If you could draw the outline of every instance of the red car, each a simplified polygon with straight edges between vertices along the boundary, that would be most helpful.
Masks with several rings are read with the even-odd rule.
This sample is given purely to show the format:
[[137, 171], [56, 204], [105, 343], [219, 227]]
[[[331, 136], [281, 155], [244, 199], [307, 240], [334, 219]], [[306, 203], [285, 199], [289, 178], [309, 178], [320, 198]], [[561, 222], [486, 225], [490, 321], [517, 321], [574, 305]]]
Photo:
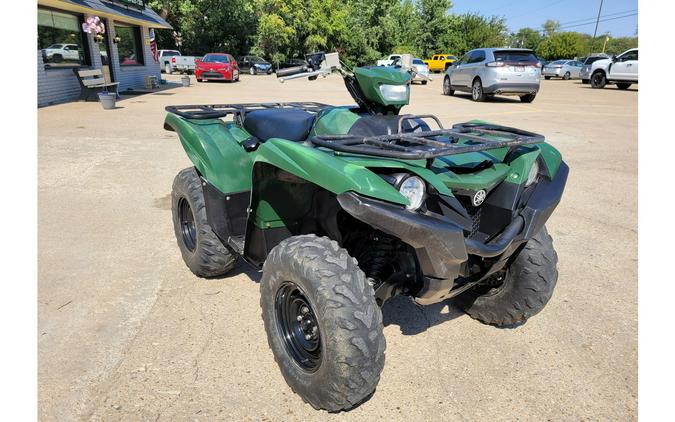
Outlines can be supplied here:
[[205, 55], [202, 59], [195, 59], [195, 75], [198, 82], [206, 80], [226, 80], [232, 82], [239, 81], [239, 68], [237, 62], [230, 54], [224, 53], [210, 53]]

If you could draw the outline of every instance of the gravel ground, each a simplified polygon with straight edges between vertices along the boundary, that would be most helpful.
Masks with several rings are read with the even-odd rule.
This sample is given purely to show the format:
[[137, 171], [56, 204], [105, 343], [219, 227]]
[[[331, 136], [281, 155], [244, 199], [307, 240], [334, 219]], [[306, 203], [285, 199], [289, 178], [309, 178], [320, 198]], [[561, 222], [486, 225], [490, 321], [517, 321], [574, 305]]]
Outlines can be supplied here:
[[383, 309], [388, 354], [376, 394], [355, 410], [337, 415], [313, 410], [287, 387], [268, 348], [259, 309], [259, 273], [241, 262], [229, 277], [204, 281], [192, 275], [182, 261], [174, 240], [170, 210], [170, 189], [175, 173], [191, 165], [174, 134], [162, 129], [165, 104], [308, 100], [337, 104], [352, 103], [340, 79], [278, 83], [273, 76], [243, 76], [238, 84], [206, 83], [123, 99], [115, 111], [104, 111], [97, 103], [70, 103], [39, 109], [39, 279], [38, 283], [39, 411], [40, 420], [331, 420], [336, 418], [359, 420], [635, 420], [637, 415], [637, 89], [622, 92], [613, 87], [595, 91], [577, 81], [542, 80], [542, 90], [531, 105], [510, 97], [477, 104], [464, 95], [442, 97], [440, 76], [426, 86], [415, 85], [406, 113], [436, 113], [446, 125], [476, 118], [543, 133], [561, 152], [571, 169], [565, 196], [548, 224], [560, 258], [558, 288], [545, 310], [518, 328], [498, 329], [475, 322], [449, 302], [423, 308], [402, 297], [391, 299]]

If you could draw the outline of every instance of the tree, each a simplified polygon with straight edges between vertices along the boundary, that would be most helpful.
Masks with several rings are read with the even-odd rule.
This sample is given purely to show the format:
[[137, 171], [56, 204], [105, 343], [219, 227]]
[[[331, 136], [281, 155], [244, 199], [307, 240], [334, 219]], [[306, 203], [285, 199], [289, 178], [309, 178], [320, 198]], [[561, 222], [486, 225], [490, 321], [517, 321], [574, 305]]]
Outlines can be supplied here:
[[449, 20], [448, 11], [452, 6], [451, 0], [417, 0], [416, 5], [421, 27], [418, 39], [418, 45], [420, 53], [425, 57], [429, 57], [431, 54], [443, 52], [447, 48], [444, 42], [447, 38], [445, 36], [448, 30]]
[[518, 32], [511, 34], [510, 39], [510, 43], [511, 47], [526, 48], [536, 50], [543, 39], [541, 32], [532, 28], [521, 28]]
[[286, 47], [291, 39], [295, 34], [295, 30], [287, 25], [279, 15], [275, 14], [266, 14], [260, 17], [258, 33], [256, 40], [255, 49], [278, 64], [286, 58], [287, 49]]
[[493, 16], [489, 18], [476, 14], [470, 14], [454, 15], [450, 16], [448, 23], [448, 27], [442, 38], [443, 46], [443, 50], [452, 52], [457, 55], [461, 55], [472, 49], [484, 47], [498, 47], [505, 46], [507, 42], [507, 27], [504, 18]]
[[564, 32], [554, 34], [547, 38], [542, 42], [537, 50], [537, 54], [547, 60], [560, 59], [566, 58], [570, 59], [576, 57], [585, 55], [587, 52], [581, 35], [574, 32]]
[[559, 30], [561, 26], [559, 21], [555, 20], [548, 19], [542, 26], [542, 27], [544, 31], [547, 36], [550, 36]]

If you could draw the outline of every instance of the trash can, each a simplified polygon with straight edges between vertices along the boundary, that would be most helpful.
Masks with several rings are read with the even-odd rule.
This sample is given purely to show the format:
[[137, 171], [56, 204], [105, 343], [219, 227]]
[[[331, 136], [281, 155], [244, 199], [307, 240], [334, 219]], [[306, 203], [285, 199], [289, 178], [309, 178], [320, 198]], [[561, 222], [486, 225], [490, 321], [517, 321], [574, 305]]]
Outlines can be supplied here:
[[185, 75], [181, 77], [182, 86], [185, 87], [189, 87], [190, 85], [190, 77], [187, 75]]
[[102, 92], [98, 94], [98, 96], [103, 109], [114, 109], [115, 107], [116, 99], [116, 95], [113, 93], [106, 92]]

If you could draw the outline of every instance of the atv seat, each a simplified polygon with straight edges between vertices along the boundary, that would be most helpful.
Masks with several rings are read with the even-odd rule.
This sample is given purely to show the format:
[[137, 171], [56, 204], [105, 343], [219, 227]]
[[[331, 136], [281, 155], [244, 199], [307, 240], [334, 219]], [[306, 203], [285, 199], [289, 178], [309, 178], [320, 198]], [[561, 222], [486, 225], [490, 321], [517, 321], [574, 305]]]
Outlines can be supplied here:
[[292, 141], [299, 142], [306, 140], [315, 118], [315, 115], [299, 109], [289, 108], [271, 108], [273, 109], [256, 110], [246, 114], [243, 123], [244, 128], [252, 135], [263, 142], [271, 138], [280, 138]]

